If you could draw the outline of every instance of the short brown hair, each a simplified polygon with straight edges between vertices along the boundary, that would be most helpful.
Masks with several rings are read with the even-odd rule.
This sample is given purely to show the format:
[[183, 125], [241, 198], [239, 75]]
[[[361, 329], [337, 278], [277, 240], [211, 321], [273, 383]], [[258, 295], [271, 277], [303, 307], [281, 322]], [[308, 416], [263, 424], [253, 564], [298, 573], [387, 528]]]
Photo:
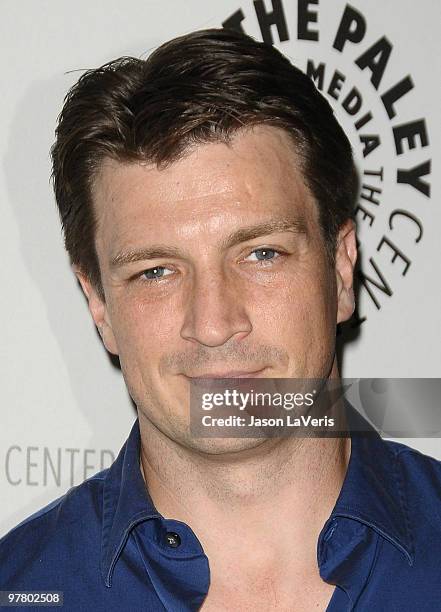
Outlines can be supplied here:
[[333, 262], [338, 229], [346, 219], [352, 217], [357, 181], [350, 143], [337, 121], [329, 104], [317, 90], [311, 80], [276, 49], [238, 32], [212, 28], [182, 36], [164, 44], [145, 60], [129, 57], [122, 57], [83, 74], [66, 96], [56, 131], [56, 141], [52, 148], [54, 190], [64, 233], [65, 243], [72, 264], [76, 264], [89, 279], [104, 300], [100, 271], [95, 245], [96, 222], [92, 199], [92, 183], [104, 158], [123, 162], [142, 160], [162, 166], [172, 163], [185, 153], [191, 145], [229, 139], [240, 128], [264, 123], [285, 129], [293, 137], [306, 183], [318, 203], [320, 222], [328, 254]]

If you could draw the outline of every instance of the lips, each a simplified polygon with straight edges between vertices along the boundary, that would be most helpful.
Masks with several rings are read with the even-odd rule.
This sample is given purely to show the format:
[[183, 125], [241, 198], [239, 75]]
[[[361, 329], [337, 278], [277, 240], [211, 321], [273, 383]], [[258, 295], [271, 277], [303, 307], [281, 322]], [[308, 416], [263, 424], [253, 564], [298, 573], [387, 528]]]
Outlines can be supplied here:
[[[237, 389], [247, 391], [250, 385], [250, 379], [259, 378], [259, 377], [263, 378], [262, 373], [267, 369], [265, 367], [258, 370], [251, 371], [241, 370], [232, 370], [220, 371], [209, 373], [204, 372], [195, 376], [183, 375], [189, 382], [191, 386], [199, 388], [206, 392], [210, 391], [213, 392], [218, 391], [222, 392], [225, 388], [225, 384], [230, 388], [232, 384]], [[234, 379], [235, 383], [225, 383], [225, 380]]]
[[233, 370], [222, 372], [205, 373], [194, 376], [187, 376], [185, 377], [193, 381], [208, 379], [218, 379], [241, 378], [252, 378], [257, 377], [267, 368], [265, 367], [255, 371], [245, 371]]

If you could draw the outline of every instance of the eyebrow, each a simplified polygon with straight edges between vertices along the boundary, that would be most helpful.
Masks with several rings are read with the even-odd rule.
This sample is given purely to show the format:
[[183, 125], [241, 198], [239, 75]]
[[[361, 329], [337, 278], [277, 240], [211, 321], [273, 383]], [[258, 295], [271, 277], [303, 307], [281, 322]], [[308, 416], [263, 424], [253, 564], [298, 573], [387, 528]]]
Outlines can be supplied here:
[[303, 234], [307, 234], [307, 224], [303, 218], [295, 219], [276, 219], [242, 228], [233, 232], [223, 240], [221, 244], [222, 248], [227, 249], [243, 242], [274, 233], [290, 232], [298, 235]]
[[[303, 218], [296, 219], [281, 219], [273, 220], [241, 228], [229, 234], [226, 238], [222, 240], [220, 247], [225, 250], [233, 247], [241, 243], [266, 235], [275, 233], [290, 232], [296, 235], [307, 234], [307, 224]], [[178, 258], [182, 257], [182, 251], [174, 247], [163, 245], [152, 245], [154, 246], [122, 251], [111, 258], [110, 265], [111, 269], [118, 268], [128, 264], [150, 259], [171, 258]]]

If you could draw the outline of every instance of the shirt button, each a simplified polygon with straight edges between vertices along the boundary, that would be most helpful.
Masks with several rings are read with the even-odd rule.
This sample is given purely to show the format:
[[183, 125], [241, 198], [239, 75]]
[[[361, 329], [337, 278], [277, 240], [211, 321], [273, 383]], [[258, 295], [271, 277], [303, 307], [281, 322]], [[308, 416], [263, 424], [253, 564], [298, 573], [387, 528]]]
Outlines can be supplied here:
[[173, 532], [167, 532], [166, 537], [166, 542], [168, 546], [172, 548], [176, 548], [180, 546], [181, 542], [181, 538], [180, 537], [177, 533]]

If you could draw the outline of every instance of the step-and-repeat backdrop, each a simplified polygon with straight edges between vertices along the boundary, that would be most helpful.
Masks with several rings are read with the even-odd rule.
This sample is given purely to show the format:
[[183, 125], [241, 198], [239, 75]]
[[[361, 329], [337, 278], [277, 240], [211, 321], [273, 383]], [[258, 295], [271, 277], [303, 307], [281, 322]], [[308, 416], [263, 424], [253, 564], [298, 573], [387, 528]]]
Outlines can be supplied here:
[[[1, 323], [0, 536], [27, 515], [101, 469], [109, 466], [123, 443], [136, 416], [119, 370], [112, 364], [92, 324], [83, 295], [69, 267], [49, 180], [50, 171], [49, 150], [54, 138], [54, 126], [66, 91], [86, 69], [123, 55], [145, 56], [169, 38], [197, 29], [222, 26], [240, 28], [260, 40], [271, 42], [307, 73], [330, 102], [354, 146], [361, 179], [361, 190], [357, 205], [360, 251], [357, 309], [351, 324], [344, 329], [343, 374], [347, 377], [441, 377], [441, 252], [440, 247], [441, 217], [438, 163], [441, 159], [439, 135], [440, 9], [438, 0], [351, 0], [350, 4], [342, 0], [169, 0], [23, 1], [3, 3], [0, 26], [3, 51], [1, 59], [2, 93], [0, 99], [2, 164], [0, 181], [1, 283], [0, 316]], [[440, 438], [401, 440], [441, 459]]]

